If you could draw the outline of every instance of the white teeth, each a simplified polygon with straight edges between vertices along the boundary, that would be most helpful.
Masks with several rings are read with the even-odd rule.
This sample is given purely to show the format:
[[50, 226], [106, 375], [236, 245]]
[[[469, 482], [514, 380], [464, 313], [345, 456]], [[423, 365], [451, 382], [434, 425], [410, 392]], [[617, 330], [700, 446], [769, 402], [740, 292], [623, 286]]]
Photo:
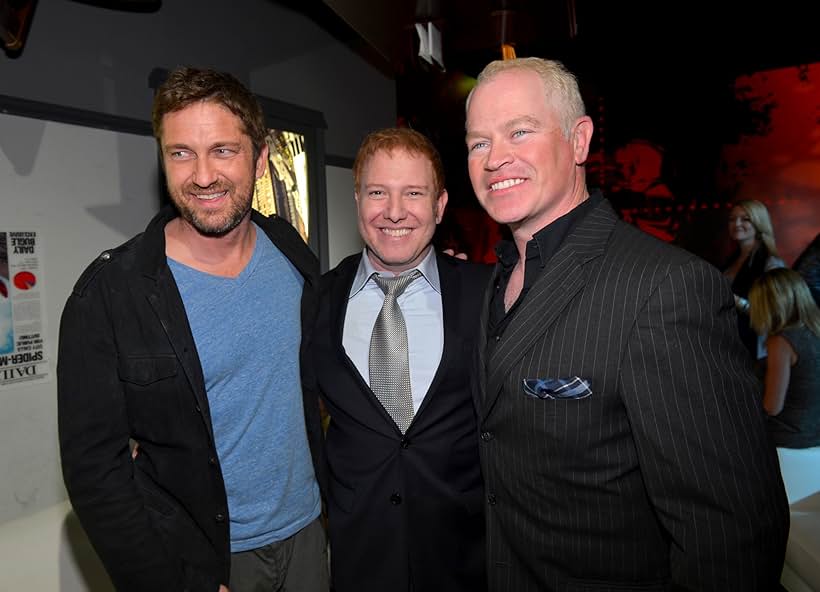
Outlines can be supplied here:
[[404, 236], [410, 233], [411, 231], [410, 229], [404, 228], [393, 229], [389, 228], [381, 228], [382, 232], [389, 235], [389, 236], [398, 237]]
[[491, 184], [490, 187], [493, 191], [507, 188], [523, 183], [525, 179], [516, 178], [518, 179], [509, 179], [495, 183]]
[[226, 191], [220, 191], [222, 192], [207, 194], [196, 194], [196, 198], [202, 200], [212, 200], [221, 197], [227, 193]]

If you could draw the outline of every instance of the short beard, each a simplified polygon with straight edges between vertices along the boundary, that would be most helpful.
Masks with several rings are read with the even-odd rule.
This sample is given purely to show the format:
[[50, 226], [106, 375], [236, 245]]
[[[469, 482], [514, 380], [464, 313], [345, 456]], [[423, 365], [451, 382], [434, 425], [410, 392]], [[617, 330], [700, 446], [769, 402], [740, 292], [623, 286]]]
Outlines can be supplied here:
[[[181, 198], [173, 200], [176, 207], [181, 217], [202, 235], [210, 237], [221, 237], [227, 234], [238, 226], [251, 210], [255, 185], [251, 185], [249, 194], [246, 199], [239, 202], [230, 203], [230, 210], [225, 214], [219, 214], [215, 216], [202, 215], [193, 208], [189, 206], [187, 201]], [[235, 190], [236, 186], [225, 187], [221, 186], [213, 188], [217, 191], [226, 190], [230, 193]], [[182, 193], [189, 193], [186, 187]]]

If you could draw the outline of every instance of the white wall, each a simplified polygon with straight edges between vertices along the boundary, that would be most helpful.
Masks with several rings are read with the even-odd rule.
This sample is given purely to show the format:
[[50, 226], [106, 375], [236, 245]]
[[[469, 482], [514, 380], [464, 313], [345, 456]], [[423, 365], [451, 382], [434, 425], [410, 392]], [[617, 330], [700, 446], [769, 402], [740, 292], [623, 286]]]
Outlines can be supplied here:
[[52, 382], [29, 386], [21, 384], [0, 392], [0, 523], [40, 510], [65, 498], [58, 461], [56, 422], [56, 385], [53, 374], [59, 321], [65, 300], [82, 270], [103, 250], [117, 245], [142, 229], [158, 207], [156, 167], [156, 155], [152, 138], [55, 123], [0, 114], [0, 226], [18, 230], [37, 230], [43, 237], [43, 284], [47, 345], [52, 368]]
[[373, 129], [394, 124], [396, 117], [395, 83], [305, 16], [270, 0], [244, 0], [235, 3], [223, 0], [165, 1], [158, 12], [148, 14], [130, 13], [105, 9], [67, 0], [39, 1], [22, 55], [12, 60], [0, 53], [0, 94], [145, 120], [149, 120], [152, 94], [147, 77], [154, 67], [170, 69], [180, 65], [208, 66], [232, 72], [259, 94], [323, 112], [327, 123], [326, 150], [329, 154], [353, 158], [362, 136]]
[[326, 171], [327, 196], [328, 244], [329, 242], [328, 257], [329, 267], [333, 268], [346, 256], [361, 251], [363, 246], [357, 227], [357, 211], [353, 196], [353, 180], [352, 171], [346, 168], [327, 166]]
[[[63, 306], [81, 271], [104, 249], [114, 247], [142, 230], [159, 206], [155, 146], [152, 138], [0, 114], [0, 229], [36, 230], [43, 239], [41, 288], [43, 296], [46, 344], [53, 380], [33, 385], [20, 384], [0, 391], [0, 575], [0, 592], [15, 590], [84, 590], [68, 583], [82, 581], [81, 570], [74, 569], [76, 554], [87, 557], [90, 550], [82, 540], [78, 524], [71, 522], [62, 503], [66, 496], [60, 470], [57, 438], [55, 361], [59, 321]], [[46, 582], [64, 582], [58, 587], [41, 587]], [[26, 586], [19, 586], [29, 578], [36, 578]], [[69, 538], [79, 543], [67, 546]]]

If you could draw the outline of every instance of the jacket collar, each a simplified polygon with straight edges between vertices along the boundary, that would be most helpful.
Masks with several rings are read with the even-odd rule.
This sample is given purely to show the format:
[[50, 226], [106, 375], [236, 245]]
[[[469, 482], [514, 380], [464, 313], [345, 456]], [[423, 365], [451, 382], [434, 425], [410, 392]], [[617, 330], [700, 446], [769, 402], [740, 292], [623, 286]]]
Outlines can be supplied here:
[[[156, 281], [167, 267], [166, 246], [164, 229], [169, 222], [179, 216], [178, 212], [172, 204], [165, 204], [148, 224], [139, 245], [139, 255], [136, 259], [139, 271], [148, 278]], [[251, 220], [264, 231], [278, 249], [285, 255], [304, 277], [306, 281], [313, 283], [316, 272], [314, 259], [296, 232], [284, 232], [283, 224], [288, 224], [274, 216], [266, 217], [255, 210], [251, 210]]]
[[139, 245], [139, 255], [136, 260], [142, 274], [156, 281], [162, 271], [167, 266], [164, 227], [172, 220], [178, 216], [177, 210], [170, 204], [165, 204], [149, 223], [143, 234], [143, 239]]

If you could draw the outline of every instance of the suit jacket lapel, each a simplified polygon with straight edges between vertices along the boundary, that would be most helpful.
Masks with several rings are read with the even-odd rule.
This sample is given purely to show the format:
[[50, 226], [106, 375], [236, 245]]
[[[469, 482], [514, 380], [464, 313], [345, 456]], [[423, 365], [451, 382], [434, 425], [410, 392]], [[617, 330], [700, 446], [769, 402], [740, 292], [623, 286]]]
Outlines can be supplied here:
[[[350, 393], [354, 398], [350, 399], [349, 404], [355, 406], [362, 404], [372, 406], [384, 420], [383, 426], [391, 436], [398, 432], [397, 426], [383, 406], [369, 387], [367, 378], [362, 376], [344, 349], [343, 338], [345, 319], [350, 291], [357, 272], [361, 256], [347, 258], [334, 273], [333, 282], [330, 288], [330, 320], [332, 347], [337, 353], [340, 363], [358, 385], [359, 393]], [[382, 429], [374, 424], [373, 429]]]
[[369, 388], [367, 378], [361, 376], [356, 366], [345, 351], [343, 341], [344, 326], [351, 287], [357, 272], [361, 256], [356, 256], [345, 260], [344, 264], [336, 271], [331, 288], [330, 319], [332, 345], [338, 356], [341, 363], [354, 377], [358, 382], [364, 395], [375, 402], [379, 408], [383, 408]]
[[[483, 418], [490, 412], [513, 365], [518, 362], [537, 340], [544, 335], [566, 307], [582, 290], [587, 280], [584, 264], [603, 254], [607, 240], [618, 218], [607, 201], [603, 201], [584, 218], [566, 239], [560, 249], [549, 261], [528, 292], [512, 320], [505, 330], [502, 340], [494, 349], [486, 362], [486, 392], [483, 403]], [[482, 312], [487, 315], [487, 306]], [[486, 326], [486, 319], [481, 325]]]
[[343, 330], [350, 290], [360, 258], [356, 257], [343, 269], [336, 270], [330, 290], [330, 317], [331, 342], [341, 358], [351, 367], [355, 370], [355, 367], [345, 353], [343, 345]]
[[444, 341], [441, 358], [435, 374], [422, 402], [415, 415], [417, 417], [424, 412], [448, 368], [461, 363], [457, 358], [462, 354], [462, 339], [459, 333], [461, 290], [460, 276], [453, 263], [446, 258], [449, 257], [435, 252], [441, 290]]

